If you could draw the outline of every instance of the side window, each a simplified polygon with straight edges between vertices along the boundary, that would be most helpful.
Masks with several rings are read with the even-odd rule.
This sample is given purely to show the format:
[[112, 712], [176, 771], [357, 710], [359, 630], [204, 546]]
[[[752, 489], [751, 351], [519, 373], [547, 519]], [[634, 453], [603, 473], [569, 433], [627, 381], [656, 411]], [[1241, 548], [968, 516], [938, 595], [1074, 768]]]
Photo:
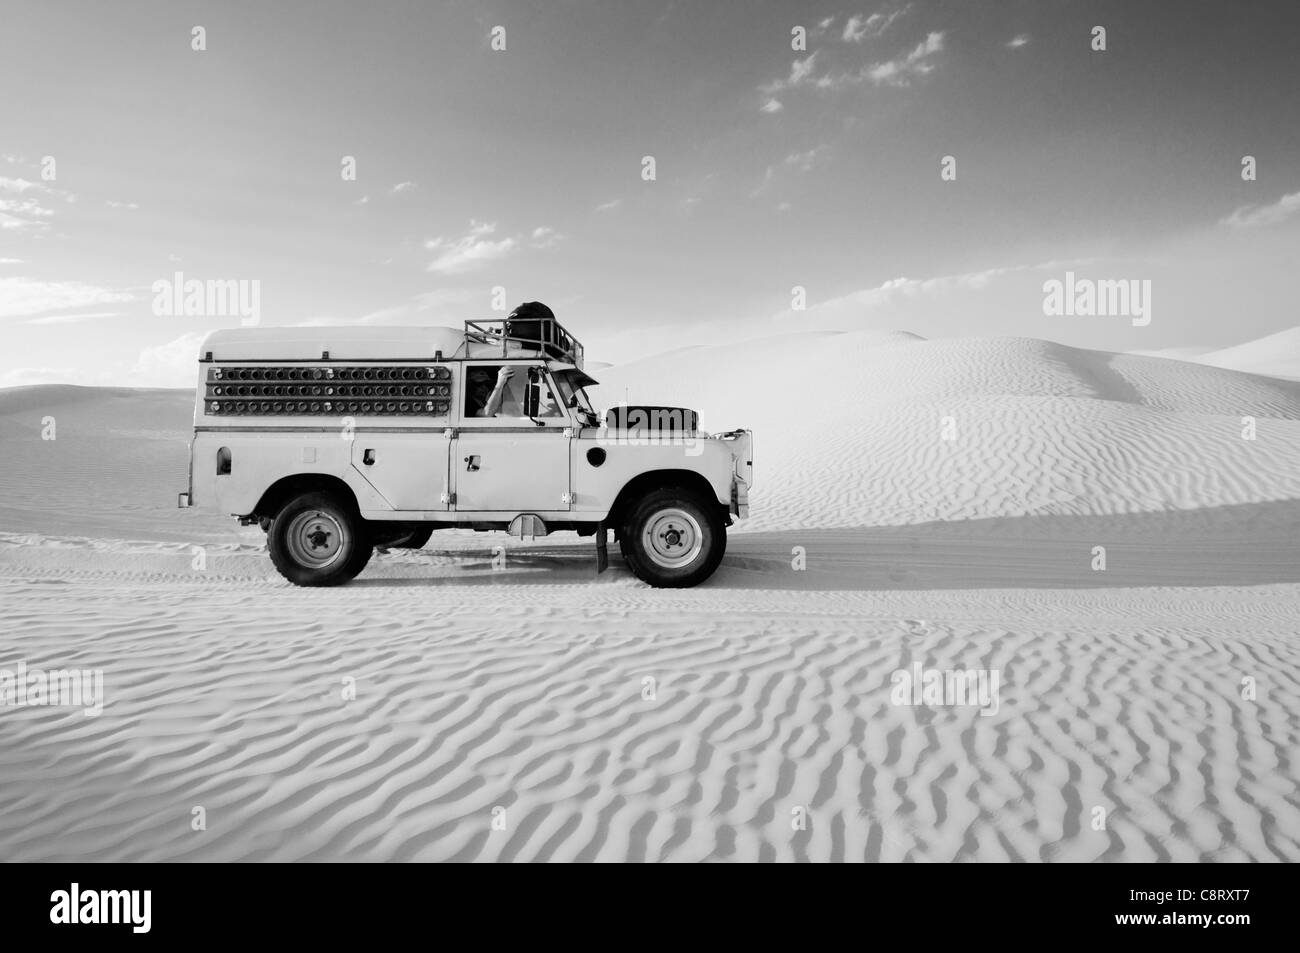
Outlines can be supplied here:
[[475, 365], [469, 367], [466, 373], [464, 417], [469, 418], [517, 418], [525, 416], [524, 402], [528, 380], [527, 367], [515, 365]]
[[463, 410], [464, 418], [470, 418], [487, 416], [485, 410], [496, 381], [500, 366], [470, 366], [465, 372], [465, 404]]
[[543, 366], [515, 365], [471, 365], [465, 372], [465, 386], [464, 419], [494, 418], [499, 421], [512, 421], [516, 424], [528, 420], [531, 405], [534, 419], [559, 423], [567, 421], [562, 390], [554, 386]]

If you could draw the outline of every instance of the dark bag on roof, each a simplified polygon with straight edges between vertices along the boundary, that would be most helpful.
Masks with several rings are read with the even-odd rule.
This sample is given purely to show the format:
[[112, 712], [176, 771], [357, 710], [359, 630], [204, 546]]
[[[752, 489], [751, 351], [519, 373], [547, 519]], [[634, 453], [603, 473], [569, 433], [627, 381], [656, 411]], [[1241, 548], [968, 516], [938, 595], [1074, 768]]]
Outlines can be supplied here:
[[539, 302], [528, 302], [518, 306], [507, 318], [506, 333], [510, 337], [530, 342], [540, 342], [544, 345], [552, 343], [552, 332], [555, 316], [549, 307]]

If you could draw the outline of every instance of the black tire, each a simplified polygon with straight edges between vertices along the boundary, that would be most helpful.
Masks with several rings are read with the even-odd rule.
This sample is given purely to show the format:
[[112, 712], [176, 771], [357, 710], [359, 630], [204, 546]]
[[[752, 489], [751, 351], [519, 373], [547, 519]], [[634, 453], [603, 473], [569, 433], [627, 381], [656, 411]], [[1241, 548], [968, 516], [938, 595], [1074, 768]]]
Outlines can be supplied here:
[[271, 558], [278, 571], [294, 585], [310, 587], [339, 585], [354, 578], [370, 560], [373, 548], [363, 522], [353, 507], [329, 493], [314, 492], [301, 495], [289, 501], [274, 518], [268, 533], [268, 541]]
[[725, 526], [718, 505], [689, 489], [667, 487], [650, 492], [631, 508], [618, 533], [620, 549], [629, 567], [637, 577], [657, 588], [685, 588], [694, 586], [710, 577], [723, 558], [726, 546]]

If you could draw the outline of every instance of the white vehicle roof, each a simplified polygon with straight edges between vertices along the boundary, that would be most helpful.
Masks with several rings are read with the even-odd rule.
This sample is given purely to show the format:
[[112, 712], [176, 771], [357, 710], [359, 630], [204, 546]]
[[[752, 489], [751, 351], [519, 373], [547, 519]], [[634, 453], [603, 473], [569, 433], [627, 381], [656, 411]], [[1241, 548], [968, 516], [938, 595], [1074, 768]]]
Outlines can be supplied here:
[[[331, 360], [357, 361], [376, 360], [432, 361], [441, 350], [443, 360], [503, 358], [501, 345], [467, 343], [464, 329], [433, 326], [410, 327], [406, 326], [314, 326], [310, 327], [259, 327], [224, 329], [211, 332], [200, 345], [198, 359], [224, 362], [277, 360], [288, 361], [316, 361], [327, 351]], [[509, 342], [504, 357], [523, 359], [542, 357], [535, 348], [523, 347]]]

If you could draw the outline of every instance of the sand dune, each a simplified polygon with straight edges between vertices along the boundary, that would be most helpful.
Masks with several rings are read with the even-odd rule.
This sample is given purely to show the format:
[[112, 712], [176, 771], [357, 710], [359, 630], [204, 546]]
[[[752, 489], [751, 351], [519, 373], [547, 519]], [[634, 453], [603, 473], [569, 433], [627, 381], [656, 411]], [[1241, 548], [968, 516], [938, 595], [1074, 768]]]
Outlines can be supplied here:
[[1259, 339], [1198, 356], [1196, 360], [1211, 365], [1245, 371], [1257, 374], [1300, 380], [1300, 325]]
[[[231, 520], [175, 510], [175, 495], [187, 488], [187, 448], [192, 433], [193, 391], [139, 390], [53, 385], [0, 389], [0, 444], [4, 449], [5, 466], [0, 467], [0, 527], [6, 530], [30, 530], [50, 535], [92, 536], [183, 541], [219, 541], [231, 539]], [[47, 419], [53, 419], [53, 439], [44, 439]]]
[[[1192, 363], [1079, 350], [1027, 339], [924, 341], [907, 334], [822, 333], [746, 342], [733, 349], [691, 348], [599, 372], [603, 398], [693, 405], [711, 430], [746, 425], [757, 430], [754, 520], [735, 534], [719, 574], [695, 591], [647, 589], [618, 562], [597, 578], [589, 548], [558, 538], [527, 545], [472, 533], [439, 533], [424, 551], [379, 554], [354, 585], [324, 592], [294, 589], [272, 572], [259, 531], [171, 507], [183, 483], [190, 394], [39, 387], [0, 391], [0, 664], [103, 669], [107, 705], [97, 719], [68, 708], [0, 708], [0, 859], [15, 860], [1298, 860], [1300, 805], [1295, 780], [1300, 744], [1300, 385]], [[919, 662], [925, 669], [998, 671], [998, 707], [895, 704], [892, 678]], [[41, 440], [43, 417], [57, 419], [57, 441]], [[506, 569], [492, 567], [494, 545], [507, 546]], [[194, 808], [206, 810], [207, 830], [192, 830]], [[1106, 570], [1093, 568], [1095, 546], [1106, 546]]]
[[[1300, 497], [1300, 385], [1189, 363], [1081, 350], [1027, 338], [881, 341], [876, 334], [843, 333], [749, 342], [725, 354], [706, 347], [676, 354], [668, 375], [658, 359], [602, 370], [600, 395], [608, 404], [628, 396], [634, 402], [678, 401], [701, 411], [703, 426], [717, 430], [751, 423], [757, 430], [754, 518], [745, 530], [861, 526], [1057, 513], [1104, 514], [1225, 506]], [[1256, 440], [1243, 440], [1244, 417], [1254, 418]]]
[[1295, 381], [1300, 379], [1300, 327], [1295, 327], [1245, 343], [1221, 349], [1206, 347], [1169, 348], [1132, 353], [1198, 363], [1255, 374]]

